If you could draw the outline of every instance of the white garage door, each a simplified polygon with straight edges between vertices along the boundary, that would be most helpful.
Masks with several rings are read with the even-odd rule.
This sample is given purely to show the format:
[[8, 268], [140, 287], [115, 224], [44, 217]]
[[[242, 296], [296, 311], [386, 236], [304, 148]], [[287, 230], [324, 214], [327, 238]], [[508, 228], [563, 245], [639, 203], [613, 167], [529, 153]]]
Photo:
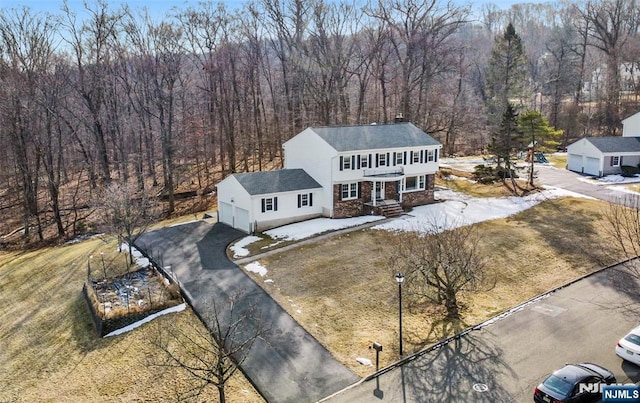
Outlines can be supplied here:
[[224, 202], [220, 202], [219, 205], [219, 221], [230, 226], [233, 226], [233, 209], [232, 205]]
[[573, 171], [578, 172], [582, 172], [582, 159], [583, 161], [582, 155], [576, 154], [568, 154], [567, 159], [567, 169]]
[[248, 233], [250, 232], [249, 217], [249, 211], [241, 208], [235, 207], [235, 223], [234, 227]]
[[586, 174], [598, 176], [600, 175], [600, 160], [596, 158], [587, 157], [585, 163], [584, 173]]

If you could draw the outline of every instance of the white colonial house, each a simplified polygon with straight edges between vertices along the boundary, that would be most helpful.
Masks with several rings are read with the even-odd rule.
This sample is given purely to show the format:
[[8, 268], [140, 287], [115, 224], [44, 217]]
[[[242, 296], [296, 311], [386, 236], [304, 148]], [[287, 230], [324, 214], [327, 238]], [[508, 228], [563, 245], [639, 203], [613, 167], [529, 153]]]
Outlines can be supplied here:
[[395, 216], [414, 206], [434, 202], [433, 192], [441, 144], [411, 123], [394, 123], [396, 124], [329, 127], [309, 127], [283, 144], [285, 168], [277, 171], [233, 174], [218, 184], [218, 217], [219, 221], [249, 233], [261, 231], [278, 226], [319, 216], [341, 218], [369, 214]]
[[586, 137], [567, 146], [567, 169], [573, 171], [599, 177], [612, 174], [618, 174], [622, 172], [622, 166], [628, 166], [639, 167], [640, 163], [640, 112], [623, 120], [623, 129], [622, 136], [592, 137]]

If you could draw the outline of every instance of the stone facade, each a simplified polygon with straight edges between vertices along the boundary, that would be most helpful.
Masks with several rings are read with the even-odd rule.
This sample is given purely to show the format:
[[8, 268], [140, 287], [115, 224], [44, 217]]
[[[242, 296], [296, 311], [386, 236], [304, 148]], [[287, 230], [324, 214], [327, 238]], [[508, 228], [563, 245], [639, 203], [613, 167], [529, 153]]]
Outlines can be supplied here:
[[[370, 205], [372, 203], [371, 194], [373, 182], [369, 181], [364, 181], [359, 184], [359, 199], [341, 201], [341, 185], [333, 185], [334, 201], [334, 218], [343, 218], [357, 216], [379, 212]], [[426, 176], [426, 190], [404, 193], [403, 192], [401, 205], [404, 210], [409, 210], [413, 207], [421, 205], [429, 204], [434, 202], [434, 195], [435, 175], [431, 174]], [[391, 200], [398, 200], [398, 190], [399, 182], [386, 182], [384, 199]]]
[[435, 175], [431, 174], [426, 176], [426, 189], [422, 191], [417, 191], [413, 192], [403, 193], [402, 199], [402, 207], [407, 210], [415, 206], [428, 204], [434, 202], [434, 195]]
[[359, 193], [360, 197], [356, 199], [341, 201], [341, 185], [339, 184], [333, 186], [334, 200], [334, 205], [333, 218], [344, 218], [363, 215], [364, 213], [364, 202], [362, 188], [362, 183], [360, 184]]

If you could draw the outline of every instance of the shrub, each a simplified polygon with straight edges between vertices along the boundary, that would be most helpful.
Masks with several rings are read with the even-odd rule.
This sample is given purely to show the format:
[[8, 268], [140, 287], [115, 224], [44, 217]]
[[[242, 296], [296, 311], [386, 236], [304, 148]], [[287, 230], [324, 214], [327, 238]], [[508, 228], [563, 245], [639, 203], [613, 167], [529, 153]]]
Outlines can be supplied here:
[[625, 177], [632, 177], [639, 173], [640, 173], [640, 169], [638, 167], [634, 166], [623, 165], [622, 167], [621, 165], [622, 176]]

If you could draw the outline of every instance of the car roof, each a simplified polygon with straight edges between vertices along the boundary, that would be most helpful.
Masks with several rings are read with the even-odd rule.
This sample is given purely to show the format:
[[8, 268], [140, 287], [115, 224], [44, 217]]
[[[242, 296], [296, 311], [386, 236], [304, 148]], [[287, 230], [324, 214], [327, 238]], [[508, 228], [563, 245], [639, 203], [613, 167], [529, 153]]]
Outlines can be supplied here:
[[552, 374], [556, 376], [563, 379], [570, 383], [574, 384], [587, 377], [596, 375], [597, 377], [602, 375], [588, 367], [583, 364], [568, 364], [563, 367], [557, 370]]

